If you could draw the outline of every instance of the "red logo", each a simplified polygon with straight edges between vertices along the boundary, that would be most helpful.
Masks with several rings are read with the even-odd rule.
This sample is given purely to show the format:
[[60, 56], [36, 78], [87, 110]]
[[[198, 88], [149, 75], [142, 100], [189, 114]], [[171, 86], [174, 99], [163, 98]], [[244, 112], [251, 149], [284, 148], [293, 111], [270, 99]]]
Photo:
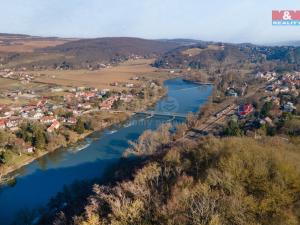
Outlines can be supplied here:
[[286, 21], [291, 20], [300, 20], [300, 10], [273, 10], [272, 13], [272, 18], [273, 22], [275, 20], [279, 20], [283, 21], [282, 20]]

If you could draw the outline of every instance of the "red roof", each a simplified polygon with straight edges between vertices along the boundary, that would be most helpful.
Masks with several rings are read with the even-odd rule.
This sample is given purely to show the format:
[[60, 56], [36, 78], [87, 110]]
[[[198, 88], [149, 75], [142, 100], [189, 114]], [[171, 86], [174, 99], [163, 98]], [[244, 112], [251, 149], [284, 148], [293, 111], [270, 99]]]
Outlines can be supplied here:
[[238, 113], [240, 116], [245, 116], [249, 114], [253, 111], [253, 107], [252, 104], [247, 104], [239, 106]]
[[0, 126], [5, 126], [6, 121], [3, 119], [1, 119], [0, 122]]

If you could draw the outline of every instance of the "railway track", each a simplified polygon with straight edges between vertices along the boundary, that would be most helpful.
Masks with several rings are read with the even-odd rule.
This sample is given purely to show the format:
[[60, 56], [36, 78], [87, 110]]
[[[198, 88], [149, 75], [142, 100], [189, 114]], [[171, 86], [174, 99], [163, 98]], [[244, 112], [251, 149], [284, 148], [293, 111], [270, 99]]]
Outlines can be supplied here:
[[208, 119], [206, 123], [202, 124], [200, 127], [196, 128], [195, 128], [192, 130], [198, 133], [203, 133], [211, 131], [216, 125], [222, 123], [224, 120], [225, 122], [226, 117], [230, 116], [230, 115], [234, 114], [235, 110], [237, 106], [238, 105], [233, 104], [228, 106], [220, 112], [219, 112], [215, 114], [217, 116], [213, 116]]

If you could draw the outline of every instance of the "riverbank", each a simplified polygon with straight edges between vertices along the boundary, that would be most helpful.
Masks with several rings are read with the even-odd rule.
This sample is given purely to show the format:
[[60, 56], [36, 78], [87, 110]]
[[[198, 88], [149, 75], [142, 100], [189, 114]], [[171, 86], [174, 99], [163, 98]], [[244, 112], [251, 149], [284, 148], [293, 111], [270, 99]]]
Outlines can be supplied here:
[[[1, 188], [0, 195], [0, 205], [2, 208], [0, 215], [0, 220], [8, 224], [12, 223], [14, 219], [17, 219], [20, 211], [25, 208], [31, 211], [44, 206], [60, 192], [65, 191], [64, 187], [68, 187], [74, 183], [87, 181], [101, 178], [110, 172], [112, 168], [117, 167], [124, 152], [130, 146], [128, 141], [135, 141], [147, 130], [156, 130], [165, 122], [171, 123], [175, 126], [184, 120], [175, 118], [172, 122], [169, 117], [163, 117], [133, 116], [122, 125], [113, 126], [111, 131], [97, 132], [86, 139], [88, 146], [81, 151], [76, 151], [73, 145], [69, 150], [61, 149], [54, 151], [38, 160], [17, 171], [18, 177], [8, 186]], [[167, 98], [164, 98], [153, 107], [153, 110], [165, 111], [168, 112], [168, 108], [160, 107], [168, 102], [168, 98], [175, 98], [178, 104], [178, 113], [197, 112], [200, 106], [206, 103], [208, 97], [211, 95], [212, 87], [208, 86], [204, 86], [197, 88], [193, 85], [185, 82], [180, 79], [172, 79], [164, 82], [164, 86], [167, 91]], [[153, 100], [147, 101], [147, 105], [154, 101], [154, 96], [150, 96], [146, 100]], [[140, 98], [140, 106], [146, 106], [144, 98]], [[63, 201], [72, 204], [68, 196], [66, 200], [63, 196]], [[35, 217], [39, 215], [37, 211], [36, 214], [30, 214]], [[161, 92], [161, 97], [166, 95]], [[78, 185], [75, 190], [78, 191]], [[160, 99], [156, 96], [156, 100]], [[133, 109], [141, 109], [142, 107]], [[81, 145], [85, 145], [85, 141]]]
[[[35, 154], [28, 154], [16, 155], [13, 160], [12, 164], [7, 166], [5, 165], [0, 167], [0, 185], [8, 182], [15, 177], [10, 174], [37, 160], [48, 154], [61, 148], [67, 148], [71, 146], [76, 144], [95, 132], [103, 131], [105, 129], [112, 126], [123, 122], [129, 119], [134, 113], [127, 111], [126, 112], [122, 112], [115, 114], [114, 112], [114, 118], [111, 120], [114, 122], [108, 123], [110, 122], [103, 123], [95, 129], [90, 131], [86, 131], [82, 134], [76, 135], [75, 140], [69, 142], [65, 145], [60, 144], [52, 150], [47, 149], [43, 150], [38, 150], [33, 153]], [[166, 92], [164, 89], [158, 96], [154, 96], [150, 99], [141, 101], [140, 100], [141, 104], [137, 104], [140, 106], [134, 111], [143, 111], [150, 107], [154, 105], [161, 99], [166, 96]], [[121, 116], [117, 114], [125, 114]]]
[[12, 173], [37, 160], [48, 154], [61, 148], [66, 148], [66, 149], [71, 146], [77, 144], [84, 139], [95, 132], [103, 131], [105, 129], [116, 124], [123, 122], [129, 119], [132, 115], [127, 112], [126, 112], [124, 116], [120, 116], [116, 117], [118, 120], [111, 123], [107, 123], [102, 126], [95, 129], [94, 130], [86, 131], [82, 134], [78, 134], [75, 141], [67, 143], [67, 146], [60, 145], [58, 146], [53, 150], [39, 150], [35, 151], [33, 155], [25, 154], [20, 155], [14, 160], [14, 164], [7, 166], [8, 167], [3, 166], [1, 167], [0, 186], [2, 183], [2, 185], [14, 178], [14, 176], [10, 176]]
[[214, 85], [214, 83], [210, 82], [202, 82], [191, 79], [183, 78], [183, 81], [188, 82], [199, 85]]

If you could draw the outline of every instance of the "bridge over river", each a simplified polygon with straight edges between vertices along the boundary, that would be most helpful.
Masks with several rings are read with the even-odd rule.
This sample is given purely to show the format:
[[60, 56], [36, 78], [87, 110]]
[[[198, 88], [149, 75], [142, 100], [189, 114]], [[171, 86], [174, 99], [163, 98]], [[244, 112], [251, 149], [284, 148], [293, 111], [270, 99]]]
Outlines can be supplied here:
[[144, 111], [140, 112], [135, 112], [135, 114], [147, 115], [152, 116], [164, 116], [171, 117], [180, 118], [184, 118], [184, 120], [187, 116], [187, 115], [183, 113], [170, 112], [166, 112], [150, 111]]

